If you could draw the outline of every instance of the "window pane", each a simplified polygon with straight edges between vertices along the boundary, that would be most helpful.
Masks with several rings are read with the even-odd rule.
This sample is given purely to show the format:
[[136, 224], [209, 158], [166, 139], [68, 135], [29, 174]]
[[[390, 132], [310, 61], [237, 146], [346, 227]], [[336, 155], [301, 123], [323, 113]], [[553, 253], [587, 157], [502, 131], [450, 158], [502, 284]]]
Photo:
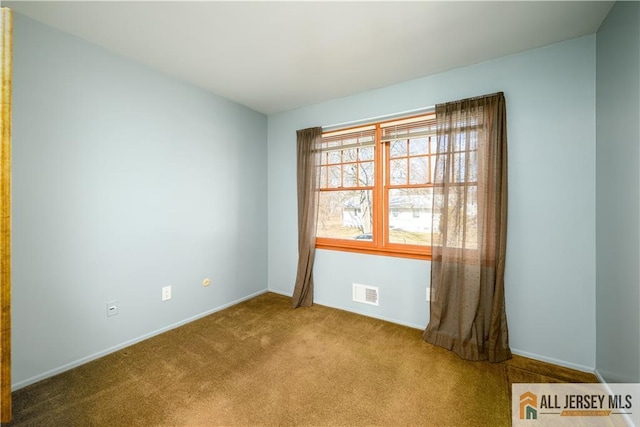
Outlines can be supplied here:
[[[477, 215], [478, 211], [477, 198], [477, 186], [453, 186], [448, 189], [446, 201], [444, 196], [440, 188], [437, 189], [435, 212], [434, 216], [439, 217], [439, 212], [446, 210], [448, 214], [447, 223], [439, 224], [437, 229], [438, 233], [442, 232], [446, 232], [446, 246], [456, 248], [477, 249], [478, 245], [478, 232]], [[440, 244], [442, 239], [437, 238], [434, 244]], [[441, 229], [446, 225], [447, 229]]]
[[364, 147], [359, 149], [359, 160], [373, 160], [374, 156], [374, 147]]
[[436, 160], [437, 156], [436, 155], [432, 155], [431, 157], [430, 155], [430, 170], [429, 183], [434, 183], [435, 181], [435, 174]]
[[466, 182], [466, 153], [457, 153], [453, 155], [454, 164], [452, 165], [454, 173], [454, 182]]
[[478, 176], [477, 172], [478, 168], [477, 151], [472, 151], [468, 153], [469, 163], [469, 167], [468, 178], [469, 182], [477, 182], [478, 178]]
[[463, 132], [459, 133], [457, 133], [453, 135], [453, 151], [462, 151], [466, 149], [466, 134]]
[[469, 135], [469, 144], [467, 148], [469, 150], [477, 150], [478, 132], [471, 132]]
[[401, 159], [397, 160], [390, 160], [390, 181], [391, 185], [401, 185], [407, 183], [407, 176], [408, 172], [407, 161], [406, 159]]
[[453, 143], [454, 141], [453, 150], [456, 151], [462, 151], [477, 150], [477, 132], [460, 132], [453, 135]]
[[357, 149], [353, 149], [343, 150], [343, 162], [355, 162], [357, 159]]
[[317, 236], [322, 237], [342, 239], [368, 240], [372, 240], [373, 233], [372, 228], [372, 204], [373, 190], [355, 190], [351, 191], [320, 191], [318, 217]]
[[416, 157], [414, 158], [410, 158], [410, 177], [409, 184], [423, 184], [427, 183], [428, 175], [428, 157]]
[[335, 166], [329, 166], [329, 171], [328, 169], [329, 174], [328, 179], [328, 187], [331, 188], [339, 188], [341, 185], [341, 168], [340, 164]]
[[411, 139], [410, 142], [410, 154], [413, 155], [420, 155], [427, 154], [427, 138], [419, 138], [415, 139]]
[[432, 188], [416, 188], [412, 189], [389, 189], [389, 243], [420, 245], [428, 246], [431, 244], [432, 210], [432, 202], [433, 192]]
[[340, 151], [332, 151], [328, 153], [327, 152], [328, 162], [330, 164], [334, 164], [339, 163], [341, 162]]
[[360, 168], [359, 173], [359, 186], [374, 186], [374, 162], [364, 162], [359, 164]]
[[445, 155], [437, 155], [436, 158], [433, 175], [434, 176], [433, 181], [435, 183], [443, 183], [445, 175], [445, 167], [449, 166], [446, 160], [447, 156]]
[[400, 157], [407, 156], [407, 140], [397, 140], [391, 142], [390, 153], [391, 158], [396, 157]]
[[343, 167], [343, 187], [356, 187], [358, 181], [356, 164], [344, 164]]
[[323, 165], [327, 164], [327, 157], [328, 153], [320, 153], [320, 164]]
[[477, 152], [473, 151], [469, 152], [457, 153], [453, 155], [454, 162], [452, 166], [453, 168], [455, 182], [473, 182], [477, 181]]
[[430, 153], [433, 154], [437, 153], [437, 137], [431, 137], [429, 138], [430, 146]]
[[320, 173], [318, 186], [321, 188], [326, 188], [327, 186], [327, 167], [323, 167], [325, 166], [321, 167], [320, 168]]
[[448, 247], [455, 248], [478, 249], [478, 187], [474, 185], [470, 186], [460, 186], [450, 187], [446, 205], [443, 197], [441, 188], [435, 186], [435, 204], [434, 219], [440, 218], [442, 212], [447, 211], [448, 215], [448, 220], [446, 224], [436, 221], [435, 235], [434, 245], [442, 245], [442, 233], [446, 233], [446, 243]]

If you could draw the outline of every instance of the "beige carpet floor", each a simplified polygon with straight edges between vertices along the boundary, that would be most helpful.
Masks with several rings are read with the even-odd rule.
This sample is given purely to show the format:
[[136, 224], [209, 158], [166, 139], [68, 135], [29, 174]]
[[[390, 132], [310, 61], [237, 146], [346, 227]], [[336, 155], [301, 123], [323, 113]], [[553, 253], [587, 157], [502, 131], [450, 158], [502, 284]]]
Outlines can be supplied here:
[[295, 310], [290, 308], [290, 298], [268, 293], [12, 393], [15, 419], [8, 426], [279, 426], [295, 425], [350, 426], [372, 425], [389, 426], [510, 426], [510, 374], [520, 382], [536, 382], [541, 380], [578, 381], [594, 379], [577, 372], [518, 357], [508, 363], [466, 362], [450, 352], [423, 342], [422, 331], [318, 305]]

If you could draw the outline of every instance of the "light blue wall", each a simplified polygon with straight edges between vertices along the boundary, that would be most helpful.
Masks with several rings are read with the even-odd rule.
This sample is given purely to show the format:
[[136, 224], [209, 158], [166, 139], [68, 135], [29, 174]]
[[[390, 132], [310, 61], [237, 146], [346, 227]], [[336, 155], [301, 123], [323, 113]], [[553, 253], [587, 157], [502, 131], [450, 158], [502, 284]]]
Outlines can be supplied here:
[[[595, 362], [595, 39], [594, 35], [412, 81], [271, 116], [268, 121], [268, 230], [268, 288], [273, 291], [291, 295], [295, 276], [297, 253], [295, 130], [308, 127], [330, 125], [405, 111], [472, 96], [504, 91], [507, 102], [509, 148], [509, 208], [506, 294], [511, 346], [518, 353], [581, 369], [594, 369]], [[430, 262], [330, 251], [318, 251], [315, 268], [316, 302], [423, 328], [429, 319], [425, 294], [430, 272]], [[380, 286], [380, 306], [376, 307], [350, 302], [352, 282]]]
[[599, 374], [609, 382], [640, 382], [640, 163], [640, 2], [616, 2], [597, 34], [597, 260], [597, 350], [596, 367]]
[[[507, 270], [507, 304], [512, 348], [519, 353], [578, 368], [592, 369], [595, 359], [595, 35], [341, 99], [267, 117], [129, 61], [16, 14], [14, 57], [13, 253], [13, 387], [19, 387], [266, 289], [291, 295], [297, 256], [295, 178], [295, 130], [311, 126], [334, 124], [399, 112], [475, 95], [504, 91], [508, 108], [510, 201]], [[418, 327], [426, 325], [429, 313], [424, 291], [429, 283], [429, 262], [318, 250], [315, 272], [317, 302]], [[351, 302], [351, 282], [380, 286], [380, 308]], [[118, 299], [121, 314], [107, 319], [105, 302]], [[173, 285], [173, 300], [160, 302], [160, 287]], [[201, 287], [203, 277], [212, 277], [210, 288]]]
[[[13, 200], [13, 375], [14, 389], [141, 338], [266, 290], [267, 260], [266, 184], [267, 118], [261, 114], [124, 59], [92, 45], [16, 14], [14, 41]], [[107, 319], [105, 303], [118, 299], [120, 314]], [[161, 286], [173, 285], [173, 300], [161, 303]], [[212, 285], [206, 289], [201, 284], [204, 277], [211, 277]]]

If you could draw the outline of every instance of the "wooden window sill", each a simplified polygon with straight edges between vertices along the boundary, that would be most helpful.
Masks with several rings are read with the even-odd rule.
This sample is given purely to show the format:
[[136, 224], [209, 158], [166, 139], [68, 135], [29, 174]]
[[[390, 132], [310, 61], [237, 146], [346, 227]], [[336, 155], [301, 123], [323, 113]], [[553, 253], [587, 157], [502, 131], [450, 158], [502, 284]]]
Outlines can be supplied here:
[[340, 244], [321, 242], [316, 242], [316, 248], [318, 249], [340, 251], [382, 256], [396, 257], [412, 259], [427, 260], [431, 260], [431, 248], [418, 249], [398, 248], [379, 248], [372, 245], [360, 244]]

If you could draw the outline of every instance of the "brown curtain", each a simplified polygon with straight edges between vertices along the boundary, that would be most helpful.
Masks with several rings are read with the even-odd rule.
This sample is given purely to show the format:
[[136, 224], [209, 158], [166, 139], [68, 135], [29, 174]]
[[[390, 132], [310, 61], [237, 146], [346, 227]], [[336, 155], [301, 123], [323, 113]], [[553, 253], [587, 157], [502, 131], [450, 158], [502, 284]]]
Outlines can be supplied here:
[[11, 398], [11, 137], [12, 83], [12, 10], [0, 7], [0, 139], [0, 243], [0, 264], [1, 268], [0, 281], [0, 422], [10, 422], [12, 417]]
[[315, 253], [317, 210], [319, 193], [317, 187], [318, 160], [319, 160], [318, 148], [322, 134], [322, 127], [316, 127], [297, 131], [297, 188], [298, 210], [298, 262], [296, 280], [291, 304], [295, 308], [302, 306], [311, 306], [313, 302], [313, 276], [312, 272]]
[[469, 360], [502, 361], [511, 358], [505, 309], [504, 280], [507, 216], [507, 142], [505, 101], [503, 93], [436, 105], [437, 144], [434, 186], [433, 208], [430, 321], [423, 335], [426, 341], [453, 351], [463, 358]]

